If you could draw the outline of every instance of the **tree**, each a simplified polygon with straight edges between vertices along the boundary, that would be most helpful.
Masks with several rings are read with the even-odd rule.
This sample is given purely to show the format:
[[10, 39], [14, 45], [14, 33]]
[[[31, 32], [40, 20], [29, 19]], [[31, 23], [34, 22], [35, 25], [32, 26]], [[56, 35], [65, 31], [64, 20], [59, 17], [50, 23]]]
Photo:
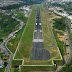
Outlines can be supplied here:
[[4, 62], [4, 66], [6, 67], [8, 63], [6, 62]]
[[3, 42], [3, 39], [0, 39], [1, 42]]
[[14, 72], [19, 72], [18, 69], [17, 70], [15, 67]]

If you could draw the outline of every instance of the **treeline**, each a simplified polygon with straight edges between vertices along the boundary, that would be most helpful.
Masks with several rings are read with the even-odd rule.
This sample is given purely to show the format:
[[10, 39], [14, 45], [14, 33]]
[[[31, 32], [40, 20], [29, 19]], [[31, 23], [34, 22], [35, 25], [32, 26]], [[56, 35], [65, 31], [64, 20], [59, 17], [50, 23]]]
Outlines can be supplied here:
[[41, 3], [45, 0], [21, 0], [25, 2], [23, 3], [30, 4], [34, 4]]
[[23, 0], [21, 1], [25, 1], [24, 2], [20, 4], [16, 4], [3, 7], [0, 7], [0, 9], [7, 10], [15, 9], [20, 7], [26, 5], [39, 4], [41, 3], [45, 0]]
[[62, 4], [54, 3], [50, 5], [55, 6], [63, 8], [64, 10], [69, 12], [72, 11], [72, 2], [67, 2], [69, 3]]
[[15, 4], [3, 7], [0, 7], [0, 9], [7, 10], [16, 9], [24, 5], [24, 3], [20, 3], [22, 4]]
[[56, 22], [53, 23], [53, 28], [60, 30], [64, 30], [63, 31], [66, 29], [65, 18], [63, 17], [59, 19], [55, 18], [57, 19], [52, 19]]

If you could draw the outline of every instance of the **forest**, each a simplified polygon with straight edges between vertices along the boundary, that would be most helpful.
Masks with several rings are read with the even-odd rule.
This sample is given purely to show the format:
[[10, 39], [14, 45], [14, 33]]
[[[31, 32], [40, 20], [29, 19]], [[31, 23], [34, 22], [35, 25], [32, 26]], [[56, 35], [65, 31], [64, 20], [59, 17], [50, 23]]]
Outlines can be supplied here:
[[56, 22], [53, 23], [53, 28], [60, 30], [66, 31], [64, 30], [66, 29], [65, 18], [63, 17], [59, 19], [55, 18], [57, 19], [52, 19]]
[[66, 12], [67, 10], [67, 14], [68, 12], [71, 16], [72, 14], [72, 2], [69, 2], [64, 4], [60, 4], [54, 3], [50, 5], [59, 7], [63, 8]]
[[1, 7], [0, 8], [0, 9], [7, 10], [15, 9], [20, 7], [26, 5], [39, 4], [41, 3], [45, 0], [22, 0], [23, 2], [24, 3], [10, 5], [9, 6]]
[[0, 40], [1, 42], [3, 38], [9, 35], [9, 34], [17, 29], [18, 29], [19, 26], [19, 22], [14, 19], [10, 18], [12, 17], [1, 13], [0, 14]]

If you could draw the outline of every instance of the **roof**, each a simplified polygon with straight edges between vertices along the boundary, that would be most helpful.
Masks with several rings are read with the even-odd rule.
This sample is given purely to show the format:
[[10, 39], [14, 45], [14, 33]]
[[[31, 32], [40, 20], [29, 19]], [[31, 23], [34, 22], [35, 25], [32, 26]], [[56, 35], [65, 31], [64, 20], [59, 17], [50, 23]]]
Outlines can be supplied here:
[[0, 68], [3, 68], [3, 66], [0, 66]]

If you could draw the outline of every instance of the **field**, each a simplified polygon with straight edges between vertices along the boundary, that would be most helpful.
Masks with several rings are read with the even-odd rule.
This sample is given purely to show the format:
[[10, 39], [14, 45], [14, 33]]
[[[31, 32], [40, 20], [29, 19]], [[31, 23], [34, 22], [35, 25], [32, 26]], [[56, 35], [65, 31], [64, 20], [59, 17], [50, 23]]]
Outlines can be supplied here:
[[[36, 6], [34, 6], [33, 9], [32, 13], [28, 21], [25, 29], [23, 35], [19, 46], [17, 52], [15, 56], [16, 59], [20, 59], [25, 58], [23, 59], [28, 60], [30, 58], [32, 46], [33, 34], [35, 21], [36, 11]], [[19, 56], [20, 54], [20, 58]]]
[[17, 33], [16, 37], [10, 40], [7, 44], [7, 46], [12, 53], [15, 53], [15, 51], [17, 47], [21, 37], [24, 29], [25, 28], [25, 24], [24, 27]]
[[24, 66], [22, 67], [21, 68], [21, 72], [28, 72], [33, 71], [33, 72], [37, 71], [35, 72], [41, 71], [39, 72], [43, 71], [45, 72], [48, 71], [46, 72], [53, 71], [54, 71], [55, 67], [53, 66], [54, 67], [50, 66], [51, 67], [45, 66], [26, 66], [28, 67]]
[[50, 14], [48, 13], [51, 13], [46, 10], [43, 10], [42, 6], [41, 5], [41, 10], [42, 24], [43, 34], [44, 40], [44, 44], [45, 48], [49, 51], [52, 59], [61, 59], [57, 46], [54, 36], [52, 30], [51, 24], [49, 20], [50, 16], [49, 17]]
[[60, 41], [58, 37], [57, 38], [57, 34], [55, 30], [53, 30], [55, 38], [56, 38], [57, 44], [60, 49], [61, 54], [64, 55], [64, 49], [63, 48], [64, 42]]

